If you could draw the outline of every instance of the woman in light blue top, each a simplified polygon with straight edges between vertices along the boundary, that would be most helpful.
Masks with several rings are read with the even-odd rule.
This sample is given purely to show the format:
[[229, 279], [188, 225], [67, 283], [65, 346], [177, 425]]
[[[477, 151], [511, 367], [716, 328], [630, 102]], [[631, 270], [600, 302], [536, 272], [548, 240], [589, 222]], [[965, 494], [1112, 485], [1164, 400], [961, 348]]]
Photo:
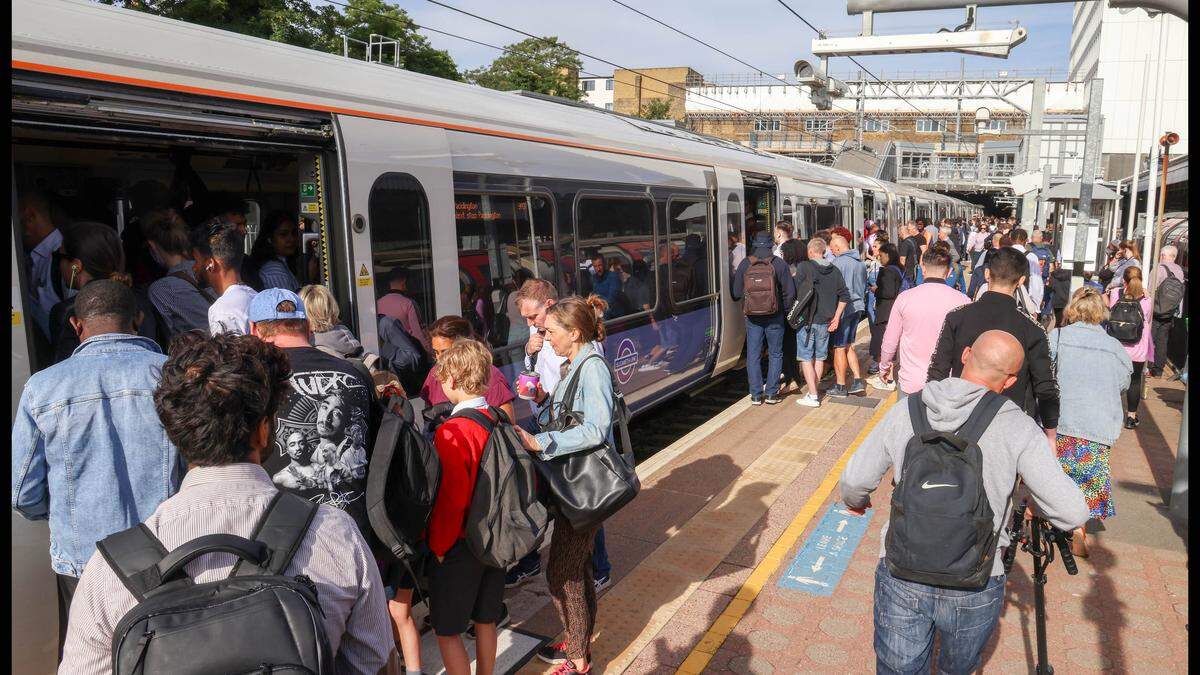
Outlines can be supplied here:
[[[552, 395], [551, 410], [570, 409], [581, 419], [575, 427], [560, 431], [546, 431], [532, 436], [518, 428], [528, 449], [544, 460], [593, 449], [605, 443], [613, 444], [614, 389], [609, 368], [592, 343], [604, 340], [603, 323], [591, 301], [569, 296], [546, 310], [545, 337], [558, 355], [567, 359], [567, 371]], [[537, 655], [544, 661], [563, 664], [556, 673], [584, 673], [590, 670], [590, 644], [596, 616], [596, 588], [589, 574], [596, 528], [576, 532], [561, 514], [555, 521], [546, 574], [549, 590], [566, 632], [563, 642], [542, 648]], [[563, 400], [574, 378], [579, 378], [573, 400]], [[537, 400], [545, 395], [538, 385]]]
[[250, 276], [256, 276], [261, 290], [268, 288], [282, 288], [296, 293], [301, 289], [293, 270], [297, 262], [300, 249], [300, 231], [294, 219], [286, 213], [277, 212], [269, 215], [265, 220], [255, 239], [250, 255], [250, 261], [255, 274]]
[[[1092, 517], [1102, 521], [1116, 512], [1111, 497], [1110, 449], [1121, 432], [1123, 412], [1123, 392], [1129, 387], [1133, 364], [1124, 346], [1105, 332], [1101, 325], [1110, 314], [1104, 299], [1096, 289], [1084, 286], [1076, 291], [1064, 312], [1064, 326], [1050, 332], [1048, 340], [1060, 395], [1060, 416], [1057, 428], [1056, 453], [1064, 471], [1074, 479], [1084, 493]], [[1077, 556], [1088, 557], [1084, 530], [1080, 527], [1073, 538], [1072, 549]]]

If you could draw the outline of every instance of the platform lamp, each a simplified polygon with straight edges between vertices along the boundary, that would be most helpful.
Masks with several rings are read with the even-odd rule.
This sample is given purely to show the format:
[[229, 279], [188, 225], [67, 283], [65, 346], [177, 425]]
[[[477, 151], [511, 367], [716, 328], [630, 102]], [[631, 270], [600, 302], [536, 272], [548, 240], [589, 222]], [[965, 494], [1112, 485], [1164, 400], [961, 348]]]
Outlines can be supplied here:
[[1181, 136], [1174, 132], [1166, 132], [1159, 140], [1159, 144], [1162, 148], [1161, 185], [1160, 190], [1156, 231], [1154, 237], [1154, 246], [1150, 264], [1152, 266], [1150, 278], [1148, 284], [1151, 297], [1157, 289], [1159, 261], [1163, 234], [1163, 225], [1168, 184], [1167, 173], [1169, 166], [1170, 148], [1179, 142]]

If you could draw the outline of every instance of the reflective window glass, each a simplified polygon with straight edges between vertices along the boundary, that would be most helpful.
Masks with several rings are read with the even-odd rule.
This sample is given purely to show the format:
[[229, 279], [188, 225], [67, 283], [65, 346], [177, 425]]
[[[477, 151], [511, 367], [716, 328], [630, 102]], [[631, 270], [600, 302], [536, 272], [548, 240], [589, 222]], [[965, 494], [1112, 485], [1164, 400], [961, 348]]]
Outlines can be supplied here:
[[433, 271], [427, 200], [420, 183], [410, 175], [398, 173], [387, 173], [378, 178], [372, 188], [368, 202], [374, 273], [379, 291], [386, 294], [393, 279], [405, 279], [401, 293], [411, 299], [415, 305], [422, 328], [432, 321], [434, 312], [433, 287]]
[[604, 318], [611, 319], [652, 309], [656, 304], [657, 292], [656, 265], [667, 265], [667, 260], [655, 260], [652, 202], [647, 199], [587, 197], [579, 199], [576, 209], [577, 252], [577, 292], [581, 295], [597, 294], [609, 304]]
[[669, 260], [671, 293], [672, 302], [679, 303], [707, 296], [711, 293], [711, 278], [708, 253], [709, 249], [708, 232], [709, 206], [708, 201], [671, 200], [668, 211], [668, 247], [667, 256]]

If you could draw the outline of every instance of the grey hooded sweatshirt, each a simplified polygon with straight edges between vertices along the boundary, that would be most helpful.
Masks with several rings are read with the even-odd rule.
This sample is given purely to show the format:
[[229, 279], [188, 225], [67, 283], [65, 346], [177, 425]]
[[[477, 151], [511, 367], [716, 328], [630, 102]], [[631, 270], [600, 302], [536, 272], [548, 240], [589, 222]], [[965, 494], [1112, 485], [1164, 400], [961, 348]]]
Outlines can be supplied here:
[[[993, 528], [1005, 527], [999, 539], [991, 576], [1004, 574], [1000, 551], [1008, 544], [1007, 523], [1013, 505], [1009, 499], [1018, 474], [1033, 499], [1037, 513], [1057, 527], [1068, 531], [1083, 525], [1090, 518], [1086, 502], [1076, 483], [1063, 472], [1041, 427], [1011, 401], [1006, 400], [979, 442], [983, 457], [983, 476], [985, 491], [994, 516]], [[888, 411], [850, 459], [841, 477], [841, 492], [844, 503], [851, 508], [862, 508], [890, 467], [894, 469], [894, 482], [899, 482], [906, 446], [914, 434], [907, 401], [901, 401]], [[920, 394], [926, 406], [930, 427], [940, 431], [957, 429], [964, 423], [985, 392], [984, 387], [959, 378], [928, 382]], [[884, 557], [887, 529], [885, 525], [881, 538], [880, 557]]]

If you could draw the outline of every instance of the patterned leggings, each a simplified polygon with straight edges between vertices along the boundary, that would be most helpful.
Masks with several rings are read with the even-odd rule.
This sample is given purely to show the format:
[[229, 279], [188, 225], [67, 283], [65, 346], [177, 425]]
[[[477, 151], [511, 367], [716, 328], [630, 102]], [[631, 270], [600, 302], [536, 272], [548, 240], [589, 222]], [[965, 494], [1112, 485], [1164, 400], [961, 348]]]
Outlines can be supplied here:
[[562, 516], [556, 519], [550, 547], [546, 577], [550, 593], [565, 630], [566, 652], [570, 659], [588, 659], [597, 610], [596, 594], [591, 572], [591, 556], [597, 528], [576, 532]]

